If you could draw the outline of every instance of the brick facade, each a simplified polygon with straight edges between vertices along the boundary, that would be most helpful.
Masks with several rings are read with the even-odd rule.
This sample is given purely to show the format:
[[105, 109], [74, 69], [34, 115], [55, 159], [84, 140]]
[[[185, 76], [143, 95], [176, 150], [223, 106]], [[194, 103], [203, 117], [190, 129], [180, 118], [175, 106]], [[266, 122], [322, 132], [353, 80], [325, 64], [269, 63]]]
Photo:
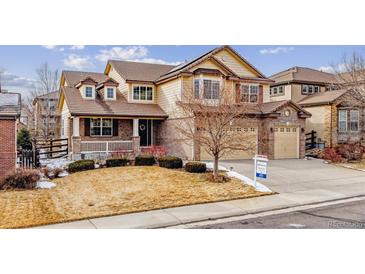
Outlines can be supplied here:
[[[331, 147], [335, 146], [341, 143], [352, 142], [360, 142], [364, 143], [365, 139], [365, 103], [352, 93], [350, 92], [342, 96], [330, 105], [325, 105], [324, 132], [324, 136], [323, 138], [326, 144], [326, 146]], [[347, 110], [354, 109], [359, 110], [359, 131], [354, 131], [340, 132], [338, 129], [338, 111], [341, 109]]]
[[16, 119], [3, 119], [2, 120], [0, 116], [0, 180], [4, 178], [7, 173], [15, 170], [16, 166]]

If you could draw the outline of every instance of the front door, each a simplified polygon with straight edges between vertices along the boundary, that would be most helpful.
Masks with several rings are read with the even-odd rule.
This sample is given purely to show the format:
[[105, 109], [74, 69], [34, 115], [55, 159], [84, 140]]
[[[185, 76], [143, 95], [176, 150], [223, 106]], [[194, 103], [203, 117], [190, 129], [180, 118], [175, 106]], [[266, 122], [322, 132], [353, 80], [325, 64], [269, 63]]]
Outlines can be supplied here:
[[139, 127], [140, 145], [142, 147], [150, 146], [154, 143], [152, 143], [153, 129], [153, 120], [148, 120], [140, 119], [139, 122]]

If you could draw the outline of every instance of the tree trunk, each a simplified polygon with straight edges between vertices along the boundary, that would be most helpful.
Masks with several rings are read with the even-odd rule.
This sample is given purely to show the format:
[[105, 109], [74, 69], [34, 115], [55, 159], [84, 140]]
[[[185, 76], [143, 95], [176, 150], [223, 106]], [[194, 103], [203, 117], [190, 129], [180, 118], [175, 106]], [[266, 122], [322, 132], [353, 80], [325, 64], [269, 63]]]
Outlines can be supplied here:
[[218, 159], [219, 161], [218, 155], [214, 155], [214, 159], [213, 172], [214, 180], [217, 181], [218, 179]]

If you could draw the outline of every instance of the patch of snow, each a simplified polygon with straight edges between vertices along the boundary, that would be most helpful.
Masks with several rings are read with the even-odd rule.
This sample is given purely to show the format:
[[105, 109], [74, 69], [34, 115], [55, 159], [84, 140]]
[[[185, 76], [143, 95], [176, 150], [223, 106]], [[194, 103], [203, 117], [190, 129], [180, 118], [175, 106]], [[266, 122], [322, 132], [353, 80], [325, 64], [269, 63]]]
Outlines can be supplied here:
[[[264, 192], [272, 192], [269, 188], [262, 184], [258, 182], [256, 182], [256, 186], [253, 180], [241, 174], [234, 171], [230, 171], [226, 168], [222, 166], [218, 166], [218, 169], [222, 171], [226, 171], [228, 176], [234, 178], [235, 178], [249, 185], [254, 187], [257, 191]], [[213, 162], [206, 162], [207, 169], [213, 170]]]
[[43, 166], [45, 166], [50, 169], [61, 168], [61, 169], [65, 169], [69, 164], [73, 162], [65, 158], [60, 158], [58, 159], [48, 159], [40, 160], [40, 164]]
[[66, 171], [62, 171], [62, 172], [58, 174], [58, 178], [59, 176], [60, 178], [68, 176], [70, 174]]
[[96, 164], [94, 165], [95, 169], [101, 168], [100, 167], [100, 165], [98, 164]]
[[56, 186], [56, 184], [49, 181], [38, 181], [37, 184], [36, 188], [45, 189], [50, 189]]
[[303, 228], [306, 226], [302, 224], [288, 224], [289, 227], [298, 228]]

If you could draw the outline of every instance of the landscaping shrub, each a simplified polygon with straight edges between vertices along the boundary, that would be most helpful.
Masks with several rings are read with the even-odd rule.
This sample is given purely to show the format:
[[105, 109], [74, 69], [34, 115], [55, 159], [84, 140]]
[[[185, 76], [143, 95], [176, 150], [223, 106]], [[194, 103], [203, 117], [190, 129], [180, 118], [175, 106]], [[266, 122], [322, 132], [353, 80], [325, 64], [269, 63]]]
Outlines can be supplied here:
[[338, 153], [337, 153], [336, 149], [332, 148], [325, 148], [323, 152], [323, 159], [324, 159], [331, 162], [336, 163], [341, 162], [342, 159], [340, 154]]
[[349, 143], [347, 144], [341, 144], [336, 147], [338, 148], [336, 148], [339, 155], [347, 160], [347, 161], [352, 162], [357, 161], [355, 162], [360, 162], [363, 156], [365, 149], [360, 143]]
[[135, 165], [138, 166], [151, 166], [155, 164], [155, 157], [152, 155], [140, 155], [135, 158]]
[[112, 167], [127, 166], [129, 164], [129, 160], [125, 158], [116, 158], [114, 159], [107, 159], [106, 162], [106, 167]]
[[68, 172], [71, 173], [88, 170], [91, 170], [95, 168], [95, 164], [94, 160], [80, 160], [69, 164], [68, 168]]
[[178, 157], [172, 156], [163, 156], [158, 159], [159, 166], [162, 167], [172, 169], [182, 168], [183, 164], [182, 159]]
[[202, 173], [206, 172], [206, 164], [201, 162], [187, 162], [185, 165], [185, 171], [192, 173]]
[[40, 179], [40, 175], [38, 171], [37, 170], [17, 169], [16, 171], [12, 172], [6, 176], [4, 180], [0, 182], [0, 189], [4, 190], [11, 189], [34, 189], [36, 186], [37, 181]]

